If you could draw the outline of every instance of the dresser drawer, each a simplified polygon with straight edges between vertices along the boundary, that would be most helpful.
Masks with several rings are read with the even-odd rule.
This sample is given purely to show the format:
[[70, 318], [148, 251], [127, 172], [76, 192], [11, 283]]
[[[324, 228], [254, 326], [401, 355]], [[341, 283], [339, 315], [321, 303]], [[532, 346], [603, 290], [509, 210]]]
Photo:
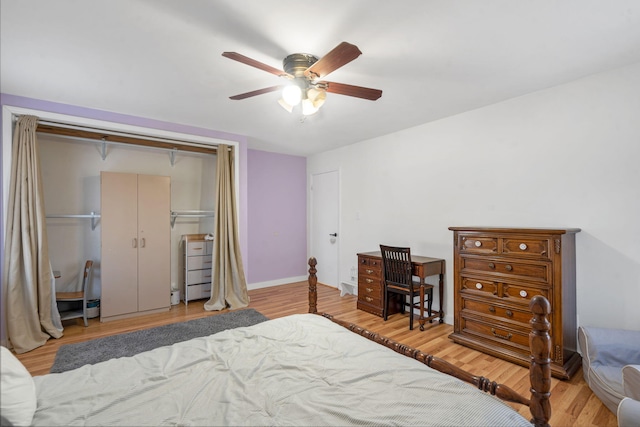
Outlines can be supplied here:
[[522, 283], [513, 284], [507, 283], [501, 283], [501, 296], [505, 301], [518, 303], [528, 307], [532, 298], [537, 295], [541, 295], [548, 299], [553, 305], [553, 300], [548, 288], [540, 288]]
[[520, 305], [528, 306], [532, 298], [536, 295], [542, 295], [552, 303], [552, 299], [548, 287], [535, 285], [523, 282], [494, 281], [472, 277], [461, 276], [461, 287], [460, 292], [461, 296], [475, 298], [479, 297], [495, 299], [501, 303], [516, 303]]
[[463, 333], [471, 334], [477, 336], [487, 339], [498, 345], [512, 347], [516, 348], [520, 351], [529, 354], [529, 335], [528, 331], [521, 330], [517, 328], [506, 326], [499, 322], [493, 321], [484, 321], [481, 319], [474, 319], [461, 316], [461, 325]]
[[187, 243], [187, 256], [204, 255], [212, 255], [213, 241], [192, 241]]
[[548, 284], [552, 283], [552, 271], [550, 263], [540, 262], [529, 262], [517, 260], [494, 258], [460, 257], [461, 264], [460, 268], [460, 272], [464, 274], [472, 272], [489, 274], [516, 279], [524, 279]]
[[480, 296], [491, 297], [495, 297], [499, 298], [499, 283], [497, 282], [473, 278], [465, 277], [461, 277], [461, 287], [460, 291], [464, 294], [475, 294]]
[[523, 328], [527, 328], [532, 317], [531, 312], [525, 310], [525, 308], [517, 309], [512, 307], [495, 304], [488, 302], [479, 301], [468, 298], [462, 298], [462, 310], [466, 312], [498, 317], [504, 320], [520, 323]]
[[358, 300], [372, 306], [378, 307], [382, 309], [384, 303], [380, 297], [376, 295], [366, 293], [362, 295], [358, 294]]
[[374, 260], [370, 260], [366, 259], [367, 263], [360, 263], [358, 267], [358, 271], [359, 275], [363, 275], [380, 278], [382, 277], [382, 265]]
[[502, 243], [501, 248], [501, 254], [511, 257], [518, 257], [538, 259], [550, 259], [550, 248], [552, 247], [552, 243], [550, 239], [542, 238], [535, 238], [515, 236], [501, 239]]
[[211, 269], [213, 260], [211, 256], [191, 256], [187, 258], [187, 264], [188, 262], [187, 268], [188, 270]]
[[190, 286], [192, 284], [205, 283], [210, 283], [212, 280], [212, 270], [193, 270], [187, 272], [187, 282]]
[[461, 235], [459, 240], [460, 252], [463, 253], [480, 254], [485, 255], [498, 254], [498, 238], [489, 236], [469, 236]]
[[211, 283], [204, 283], [206, 284], [190, 285], [188, 287], [188, 300], [207, 298], [211, 298]]
[[358, 285], [358, 296], [367, 296], [381, 300], [383, 295], [382, 288], [383, 288], [380, 280], [365, 278], [360, 277]]

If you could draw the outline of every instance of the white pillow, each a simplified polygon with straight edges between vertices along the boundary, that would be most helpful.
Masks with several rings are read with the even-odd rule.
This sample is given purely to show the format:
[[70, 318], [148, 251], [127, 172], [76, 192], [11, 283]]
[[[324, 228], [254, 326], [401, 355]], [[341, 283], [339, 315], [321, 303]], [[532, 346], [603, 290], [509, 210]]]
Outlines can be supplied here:
[[27, 426], [31, 424], [36, 410], [37, 402], [35, 384], [31, 375], [18, 359], [14, 356], [12, 352], [3, 346], [0, 346], [0, 412], [3, 418], [11, 424], [17, 426]]

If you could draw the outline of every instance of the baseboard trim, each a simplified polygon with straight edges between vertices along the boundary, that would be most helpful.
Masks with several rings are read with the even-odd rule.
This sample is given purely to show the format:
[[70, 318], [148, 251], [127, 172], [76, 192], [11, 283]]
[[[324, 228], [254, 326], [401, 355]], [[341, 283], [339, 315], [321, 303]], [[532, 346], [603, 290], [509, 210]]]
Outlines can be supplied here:
[[264, 288], [276, 286], [290, 283], [307, 281], [309, 276], [301, 276], [285, 278], [269, 281], [247, 284], [247, 290], [251, 290]]

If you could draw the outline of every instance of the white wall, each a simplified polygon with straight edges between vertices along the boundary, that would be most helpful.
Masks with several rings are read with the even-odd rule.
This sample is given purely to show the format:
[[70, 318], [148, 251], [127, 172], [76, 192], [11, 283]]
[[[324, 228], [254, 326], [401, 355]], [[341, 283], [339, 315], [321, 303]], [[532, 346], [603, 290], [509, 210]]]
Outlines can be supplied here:
[[[180, 153], [176, 154], [175, 165], [171, 166], [168, 152], [157, 150], [119, 145], [107, 145], [107, 158], [102, 161], [99, 142], [82, 141], [42, 134], [38, 134], [46, 209], [46, 214], [86, 214], [92, 211], [100, 212], [100, 171], [108, 171], [171, 176], [171, 205], [173, 210], [213, 210], [214, 204], [216, 161], [215, 156]], [[47, 219], [50, 257], [54, 270], [58, 270], [63, 274], [56, 284], [59, 289], [75, 277], [86, 259], [94, 259], [92, 298], [99, 298], [101, 288], [100, 247], [101, 226], [98, 220], [96, 230], [91, 230], [91, 219], [55, 219]], [[213, 232], [213, 222], [212, 218], [198, 219], [178, 218], [171, 232], [171, 282], [179, 286], [183, 279], [181, 267], [181, 234]]]
[[517, 98], [393, 134], [312, 156], [308, 160], [308, 174], [339, 168], [341, 172], [341, 200], [340, 281], [350, 281], [350, 267], [357, 265], [356, 252], [377, 250], [380, 243], [410, 246], [415, 254], [445, 258], [447, 263], [445, 294], [446, 322], [452, 324], [452, 268], [453, 238], [449, 226], [575, 227], [583, 229], [577, 236], [577, 293], [579, 324], [640, 329], [640, 106], [640, 63]]

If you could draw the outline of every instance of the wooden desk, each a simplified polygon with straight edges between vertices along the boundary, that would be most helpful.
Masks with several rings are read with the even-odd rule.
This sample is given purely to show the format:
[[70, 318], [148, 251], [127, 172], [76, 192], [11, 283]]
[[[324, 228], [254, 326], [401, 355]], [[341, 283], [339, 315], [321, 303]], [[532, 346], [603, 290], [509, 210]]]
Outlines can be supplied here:
[[[358, 253], [358, 297], [357, 308], [382, 317], [384, 308], [384, 290], [382, 272], [382, 258], [380, 250], [374, 252]], [[425, 278], [430, 276], [439, 275], [439, 280], [438, 289], [439, 309], [436, 314], [419, 319], [420, 325], [439, 317], [439, 323], [444, 323], [444, 318], [443, 303], [445, 260], [443, 259], [420, 256], [412, 254], [411, 258], [413, 269], [413, 275], [419, 277], [421, 284], [425, 284]]]

